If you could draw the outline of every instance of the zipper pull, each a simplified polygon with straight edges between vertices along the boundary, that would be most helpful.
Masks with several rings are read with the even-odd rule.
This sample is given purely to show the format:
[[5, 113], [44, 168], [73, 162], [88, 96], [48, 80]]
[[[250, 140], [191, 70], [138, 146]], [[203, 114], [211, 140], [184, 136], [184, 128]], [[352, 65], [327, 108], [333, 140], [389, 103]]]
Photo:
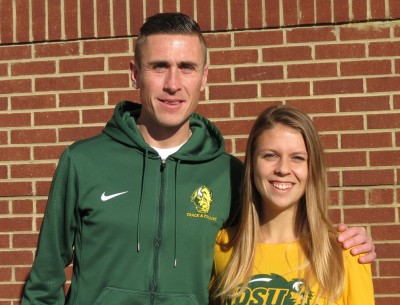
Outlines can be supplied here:
[[165, 159], [161, 159], [161, 171], [165, 169], [164, 168], [166, 167], [166, 160]]

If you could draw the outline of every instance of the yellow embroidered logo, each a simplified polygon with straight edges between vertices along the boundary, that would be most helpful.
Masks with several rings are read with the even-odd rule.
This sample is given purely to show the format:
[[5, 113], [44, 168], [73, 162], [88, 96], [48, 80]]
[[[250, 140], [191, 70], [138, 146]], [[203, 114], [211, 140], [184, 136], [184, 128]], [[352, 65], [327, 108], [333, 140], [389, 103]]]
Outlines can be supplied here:
[[200, 186], [202, 187], [198, 187], [192, 194], [191, 197], [191, 201], [194, 205], [198, 213], [192, 213], [188, 212], [187, 215], [188, 217], [201, 218], [205, 218], [214, 221], [216, 221], [217, 218], [213, 216], [208, 215], [209, 212], [213, 201], [213, 195], [211, 189], [206, 186]]

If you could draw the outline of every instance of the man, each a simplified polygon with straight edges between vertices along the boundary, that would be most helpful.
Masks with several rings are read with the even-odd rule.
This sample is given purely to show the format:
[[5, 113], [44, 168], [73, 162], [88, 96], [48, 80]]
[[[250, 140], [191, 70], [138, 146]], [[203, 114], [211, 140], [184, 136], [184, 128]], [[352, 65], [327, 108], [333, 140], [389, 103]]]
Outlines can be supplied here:
[[[34, 304], [115, 305], [130, 304], [208, 304], [208, 286], [212, 268], [214, 240], [218, 231], [228, 221], [231, 203], [233, 203], [232, 214], [236, 211], [242, 164], [234, 157], [224, 152], [224, 142], [219, 130], [205, 118], [193, 113], [198, 103], [199, 97], [206, 84], [208, 69], [206, 62], [206, 44], [197, 23], [185, 15], [176, 13], [151, 16], [142, 27], [135, 47], [135, 60], [131, 64], [131, 76], [134, 86], [140, 90], [141, 105], [123, 102], [116, 106], [113, 118], [108, 122], [102, 134], [73, 144], [62, 154], [53, 182], [43, 223], [36, 257], [23, 296], [22, 305]], [[344, 232], [341, 238], [348, 239], [348, 245], [361, 244], [358, 251], [371, 252], [370, 259], [374, 258], [373, 244], [361, 229], [353, 228]], [[64, 268], [73, 261], [72, 283], [65, 301], [63, 287], [65, 280]], [[192, 199], [207, 207], [197, 209]]]

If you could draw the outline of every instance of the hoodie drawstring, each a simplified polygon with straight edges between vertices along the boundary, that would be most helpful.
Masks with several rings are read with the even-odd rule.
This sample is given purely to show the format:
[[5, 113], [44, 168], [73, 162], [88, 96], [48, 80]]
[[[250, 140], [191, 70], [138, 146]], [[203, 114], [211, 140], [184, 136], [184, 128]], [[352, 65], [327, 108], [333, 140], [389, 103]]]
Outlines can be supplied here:
[[177, 213], [177, 184], [178, 178], [177, 180], [178, 172], [178, 168], [180, 164], [181, 160], [178, 160], [175, 170], [175, 195], [174, 193], [175, 201], [175, 222], [174, 227], [175, 225], [174, 247], [174, 268], [178, 267], [177, 266], [177, 245], [178, 235], [177, 230], [178, 232]]
[[148, 150], [146, 147], [144, 158], [143, 171], [142, 175], [142, 179], [141, 194], [138, 212], [137, 225], [137, 252], [140, 252], [140, 227], [141, 213], [141, 209], [143, 201], [145, 185], [146, 174], [147, 164], [148, 154]]

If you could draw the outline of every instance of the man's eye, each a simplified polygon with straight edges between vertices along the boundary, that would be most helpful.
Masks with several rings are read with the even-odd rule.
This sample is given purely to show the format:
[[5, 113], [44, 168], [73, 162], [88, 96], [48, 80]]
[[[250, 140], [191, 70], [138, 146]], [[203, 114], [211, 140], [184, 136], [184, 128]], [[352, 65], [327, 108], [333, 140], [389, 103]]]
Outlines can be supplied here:
[[186, 72], [190, 72], [194, 70], [194, 67], [191, 65], [183, 65], [180, 67], [182, 71]]
[[166, 65], [161, 63], [153, 65], [153, 69], [156, 70], [161, 70], [166, 68]]

